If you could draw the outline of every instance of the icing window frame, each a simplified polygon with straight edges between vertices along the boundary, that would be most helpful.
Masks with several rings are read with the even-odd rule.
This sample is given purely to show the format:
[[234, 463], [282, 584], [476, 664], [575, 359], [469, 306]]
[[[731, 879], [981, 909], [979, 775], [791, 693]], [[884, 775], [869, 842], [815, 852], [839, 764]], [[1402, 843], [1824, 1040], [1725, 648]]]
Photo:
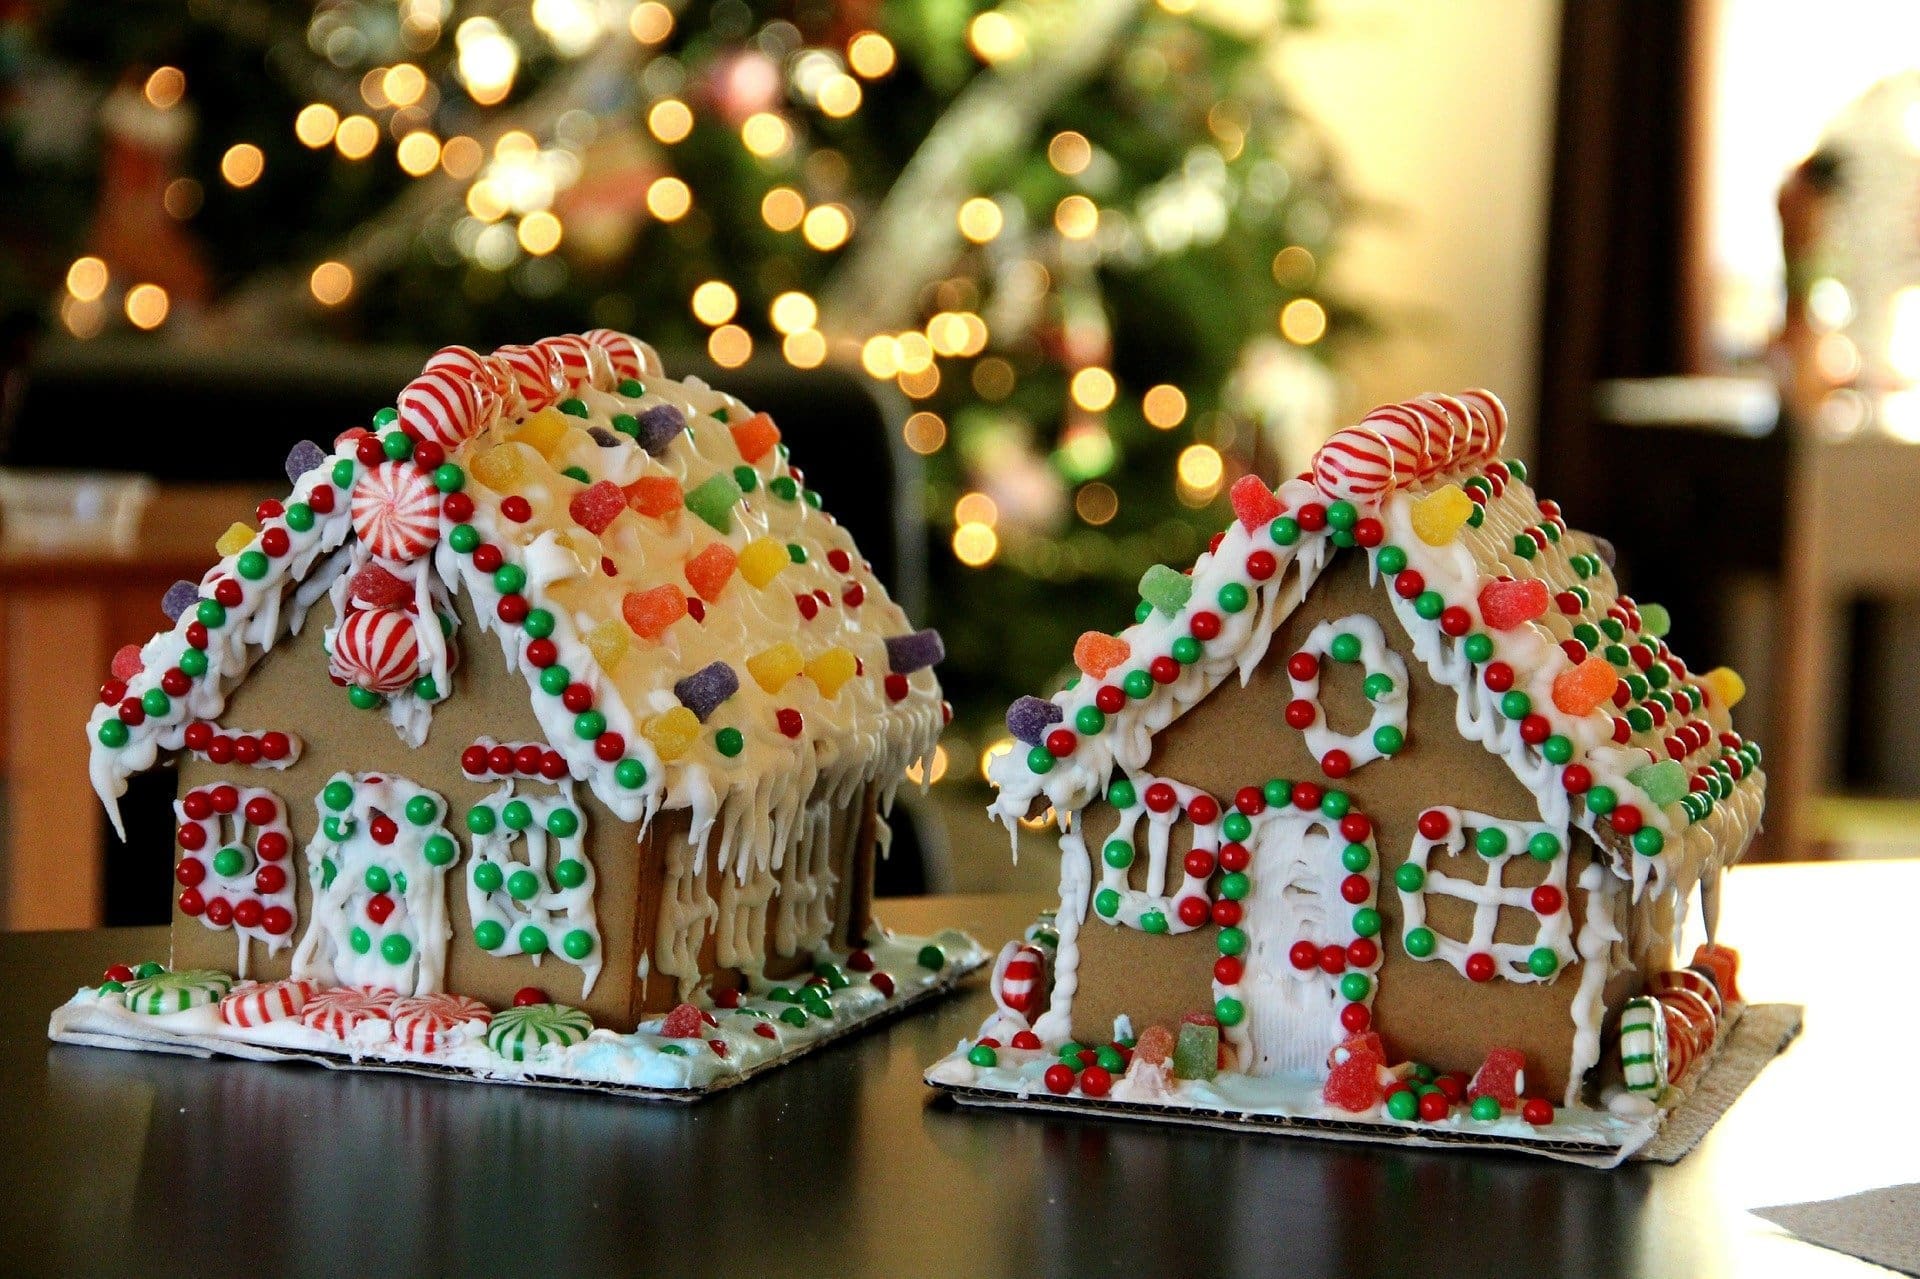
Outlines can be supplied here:
[[[1397, 754], [1407, 743], [1408, 671], [1404, 661], [1389, 645], [1380, 621], [1364, 613], [1321, 620], [1285, 664], [1292, 694], [1285, 716], [1289, 725], [1302, 733], [1307, 748], [1329, 777], [1339, 779], [1366, 765]], [[1334, 732], [1320, 701], [1321, 674], [1327, 661], [1359, 663], [1366, 676], [1364, 686], [1372, 712], [1368, 725], [1356, 734]]]
[[[549, 956], [581, 970], [583, 999], [590, 994], [602, 967], [604, 948], [594, 902], [597, 874], [586, 849], [588, 819], [570, 784], [523, 786], [519, 780], [509, 780], [469, 808], [471, 849], [463, 880], [473, 933], [468, 939], [488, 958], [503, 959], [524, 955], [536, 966]], [[499, 938], [489, 947], [482, 938], [497, 927]], [[559, 868], [572, 864], [580, 869], [563, 874]], [[529, 929], [538, 931], [538, 938], [527, 938]], [[577, 883], [563, 882], [578, 875]]]
[[[1567, 886], [1570, 854], [1567, 826], [1538, 822], [1514, 821], [1447, 806], [1433, 806], [1424, 810], [1407, 860], [1394, 873], [1402, 914], [1401, 945], [1416, 960], [1445, 962], [1471, 981], [1482, 982], [1498, 977], [1523, 984], [1549, 982], [1580, 957], [1575, 946]], [[1426, 925], [1426, 900], [1432, 895], [1470, 902], [1474, 909], [1472, 931], [1466, 940], [1441, 934]], [[1479, 883], [1428, 868], [1435, 849], [1452, 855], [1472, 853], [1486, 866], [1486, 879]], [[1527, 943], [1496, 942], [1494, 938], [1504, 909], [1524, 910], [1539, 922], [1534, 937]], [[1510, 886], [1502, 882], [1507, 865], [1522, 857], [1547, 863], [1547, 877], [1537, 885]], [[1440, 816], [1448, 822], [1444, 834], [1429, 835]], [[1497, 841], [1483, 838], [1497, 832]], [[1538, 855], [1552, 848], [1550, 858]]]

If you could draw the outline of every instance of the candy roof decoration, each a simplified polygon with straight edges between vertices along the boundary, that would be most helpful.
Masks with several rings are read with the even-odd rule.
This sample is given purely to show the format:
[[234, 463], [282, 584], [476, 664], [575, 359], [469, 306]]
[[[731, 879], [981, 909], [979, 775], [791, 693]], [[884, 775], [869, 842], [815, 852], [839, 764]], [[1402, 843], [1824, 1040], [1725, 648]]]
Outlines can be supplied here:
[[[259, 657], [304, 624], [309, 608], [330, 594], [338, 619], [326, 635], [331, 675], [357, 707], [386, 713], [409, 742], [424, 741], [434, 705], [454, 692], [453, 595], [462, 591], [519, 672], [553, 751], [621, 819], [645, 823], [663, 808], [691, 808], [696, 844], [725, 816], [721, 865], [738, 849], [770, 850], [782, 841], [820, 780], [843, 798], [874, 782], [888, 795], [906, 765], [929, 754], [948, 712], [930, 669], [943, 654], [937, 633], [913, 630], [788, 456], [773, 420], [695, 379], [668, 380], [652, 348], [619, 332], [596, 330], [481, 355], [460, 346], [440, 350], [372, 426], [345, 432], [330, 451], [303, 443], [287, 459], [292, 493], [260, 505], [257, 530], [238, 523], [217, 544], [221, 559], [198, 583], [177, 583], [162, 602], [174, 626], [119, 654], [89, 723], [92, 781], [115, 822], [128, 776], [152, 766], [163, 751], [208, 749], [211, 724]], [[269, 733], [246, 746], [274, 760], [291, 750]]]
[[[1586, 830], [1637, 896], [1649, 889], [1681, 892], [1741, 855], [1759, 825], [1764, 789], [1759, 747], [1733, 731], [1726, 713], [1744, 692], [1738, 674], [1724, 668], [1696, 676], [1666, 645], [1667, 611], [1619, 594], [1604, 544], [1567, 527], [1555, 503], [1535, 499], [1519, 461], [1498, 459], [1507, 413], [1491, 393], [1471, 391], [1384, 407], [1323, 445], [1309, 472], [1270, 491], [1257, 477], [1243, 477], [1230, 490], [1236, 517], [1186, 573], [1156, 565], [1143, 576], [1135, 624], [1113, 636], [1089, 631], [1074, 648], [1080, 675], [1049, 699], [1024, 698], [1008, 712], [1009, 729], [1024, 746], [994, 760], [989, 776], [999, 791], [993, 810], [1012, 830], [1043, 795], [1056, 813], [1074, 813], [1104, 793], [1117, 770], [1144, 770], [1156, 735], [1237, 671], [1244, 684], [1264, 657], [1273, 631], [1302, 601], [1337, 550], [1360, 547], [1422, 664], [1458, 697], [1458, 731], [1501, 758], [1538, 799], [1542, 822]], [[1401, 747], [1398, 730], [1384, 723], [1378, 731], [1320, 756], [1328, 780]]]

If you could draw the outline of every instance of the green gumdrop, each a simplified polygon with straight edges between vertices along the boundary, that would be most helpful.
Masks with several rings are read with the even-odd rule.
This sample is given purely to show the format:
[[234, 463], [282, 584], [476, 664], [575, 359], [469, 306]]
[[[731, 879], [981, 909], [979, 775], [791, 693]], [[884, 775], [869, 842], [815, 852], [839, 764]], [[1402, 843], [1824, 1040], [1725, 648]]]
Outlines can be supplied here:
[[1184, 574], [1161, 563], [1149, 567], [1140, 579], [1139, 592], [1143, 599], [1164, 615], [1173, 616], [1186, 606], [1192, 594], [1192, 579]]
[[723, 473], [717, 473], [701, 484], [685, 493], [683, 499], [685, 507], [722, 534], [731, 533], [731, 509], [743, 495], [732, 477]]
[[1173, 1056], [1173, 1072], [1176, 1078], [1212, 1080], [1218, 1072], [1219, 1030], [1214, 1026], [1186, 1022], [1181, 1025]]
[[1639, 603], [1637, 607], [1641, 620], [1641, 634], [1659, 639], [1668, 634], [1671, 624], [1671, 618], [1668, 610], [1662, 605], [1655, 603]]
[[1688, 793], [1688, 781], [1685, 767], [1677, 761], [1671, 759], [1644, 765], [1629, 772], [1627, 777], [1630, 782], [1643, 791], [1656, 806], [1663, 807], [1677, 802]]

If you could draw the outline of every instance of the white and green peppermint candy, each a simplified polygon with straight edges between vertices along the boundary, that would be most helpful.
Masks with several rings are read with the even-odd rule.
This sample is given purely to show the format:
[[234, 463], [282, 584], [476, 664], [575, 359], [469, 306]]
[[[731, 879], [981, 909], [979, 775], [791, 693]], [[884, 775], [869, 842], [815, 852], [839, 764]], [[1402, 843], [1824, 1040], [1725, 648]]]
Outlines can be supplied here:
[[135, 1012], [147, 1015], [163, 1015], [212, 1005], [229, 993], [233, 985], [233, 977], [216, 970], [183, 970], [156, 974], [127, 983], [122, 996], [126, 1007]]
[[583, 1041], [593, 1029], [591, 1018], [583, 1010], [551, 1003], [512, 1007], [495, 1014], [487, 1034], [487, 1044], [499, 1056], [515, 1062], [524, 1062], [548, 1045], [566, 1047]]

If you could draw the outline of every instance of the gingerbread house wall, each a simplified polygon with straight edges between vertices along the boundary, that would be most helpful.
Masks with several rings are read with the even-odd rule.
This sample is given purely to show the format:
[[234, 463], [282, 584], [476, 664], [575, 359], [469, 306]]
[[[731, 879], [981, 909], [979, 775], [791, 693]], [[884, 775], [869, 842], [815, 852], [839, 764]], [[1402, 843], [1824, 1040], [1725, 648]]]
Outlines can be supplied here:
[[[1538, 803], [1501, 760], [1456, 732], [1454, 692], [1436, 683], [1417, 659], [1381, 588], [1369, 584], [1366, 562], [1359, 554], [1338, 555], [1294, 614], [1280, 625], [1265, 658], [1244, 689], [1233, 678], [1157, 736], [1147, 772], [1188, 782], [1222, 798], [1273, 777], [1326, 781], [1298, 732], [1285, 725], [1284, 710], [1292, 695], [1284, 664], [1319, 621], [1362, 613], [1377, 620], [1410, 674], [1407, 744], [1398, 755], [1364, 766], [1337, 783], [1376, 824], [1383, 954], [1373, 1019], [1395, 1056], [1425, 1061], [1444, 1071], [1472, 1071], [1492, 1046], [1518, 1047], [1528, 1055], [1532, 1085], [1555, 1097], [1565, 1089], [1574, 1031], [1570, 1011], [1582, 969], [1571, 964], [1549, 983], [1471, 982], [1445, 962], [1413, 960], [1401, 944], [1402, 912], [1392, 876], [1414, 846], [1418, 814], [1438, 804], [1518, 821], [1539, 821]], [[1117, 1014], [1127, 1012], [1136, 1028], [1175, 1024], [1183, 1013], [1212, 1008], [1213, 925], [1177, 936], [1155, 936], [1090, 917], [1079, 931], [1080, 975], [1071, 1018], [1076, 1039], [1103, 1043]], [[1357, 668], [1328, 663], [1320, 698], [1336, 731], [1357, 731], [1368, 717]], [[1569, 853], [1569, 903], [1576, 935], [1585, 918], [1586, 894], [1574, 887], [1595, 853], [1586, 836], [1575, 833]], [[1429, 924], [1446, 936], [1467, 936], [1469, 907], [1452, 899], [1428, 897]], [[1103, 801], [1084, 811], [1084, 841], [1095, 857], [1117, 818]], [[1530, 886], [1544, 878], [1542, 865], [1520, 856], [1508, 864], [1505, 883]], [[1433, 862], [1459, 877], [1484, 880], [1484, 865], [1471, 853], [1450, 866]], [[1506, 919], [1495, 940], [1521, 942], [1532, 938], [1530, 920]]]

